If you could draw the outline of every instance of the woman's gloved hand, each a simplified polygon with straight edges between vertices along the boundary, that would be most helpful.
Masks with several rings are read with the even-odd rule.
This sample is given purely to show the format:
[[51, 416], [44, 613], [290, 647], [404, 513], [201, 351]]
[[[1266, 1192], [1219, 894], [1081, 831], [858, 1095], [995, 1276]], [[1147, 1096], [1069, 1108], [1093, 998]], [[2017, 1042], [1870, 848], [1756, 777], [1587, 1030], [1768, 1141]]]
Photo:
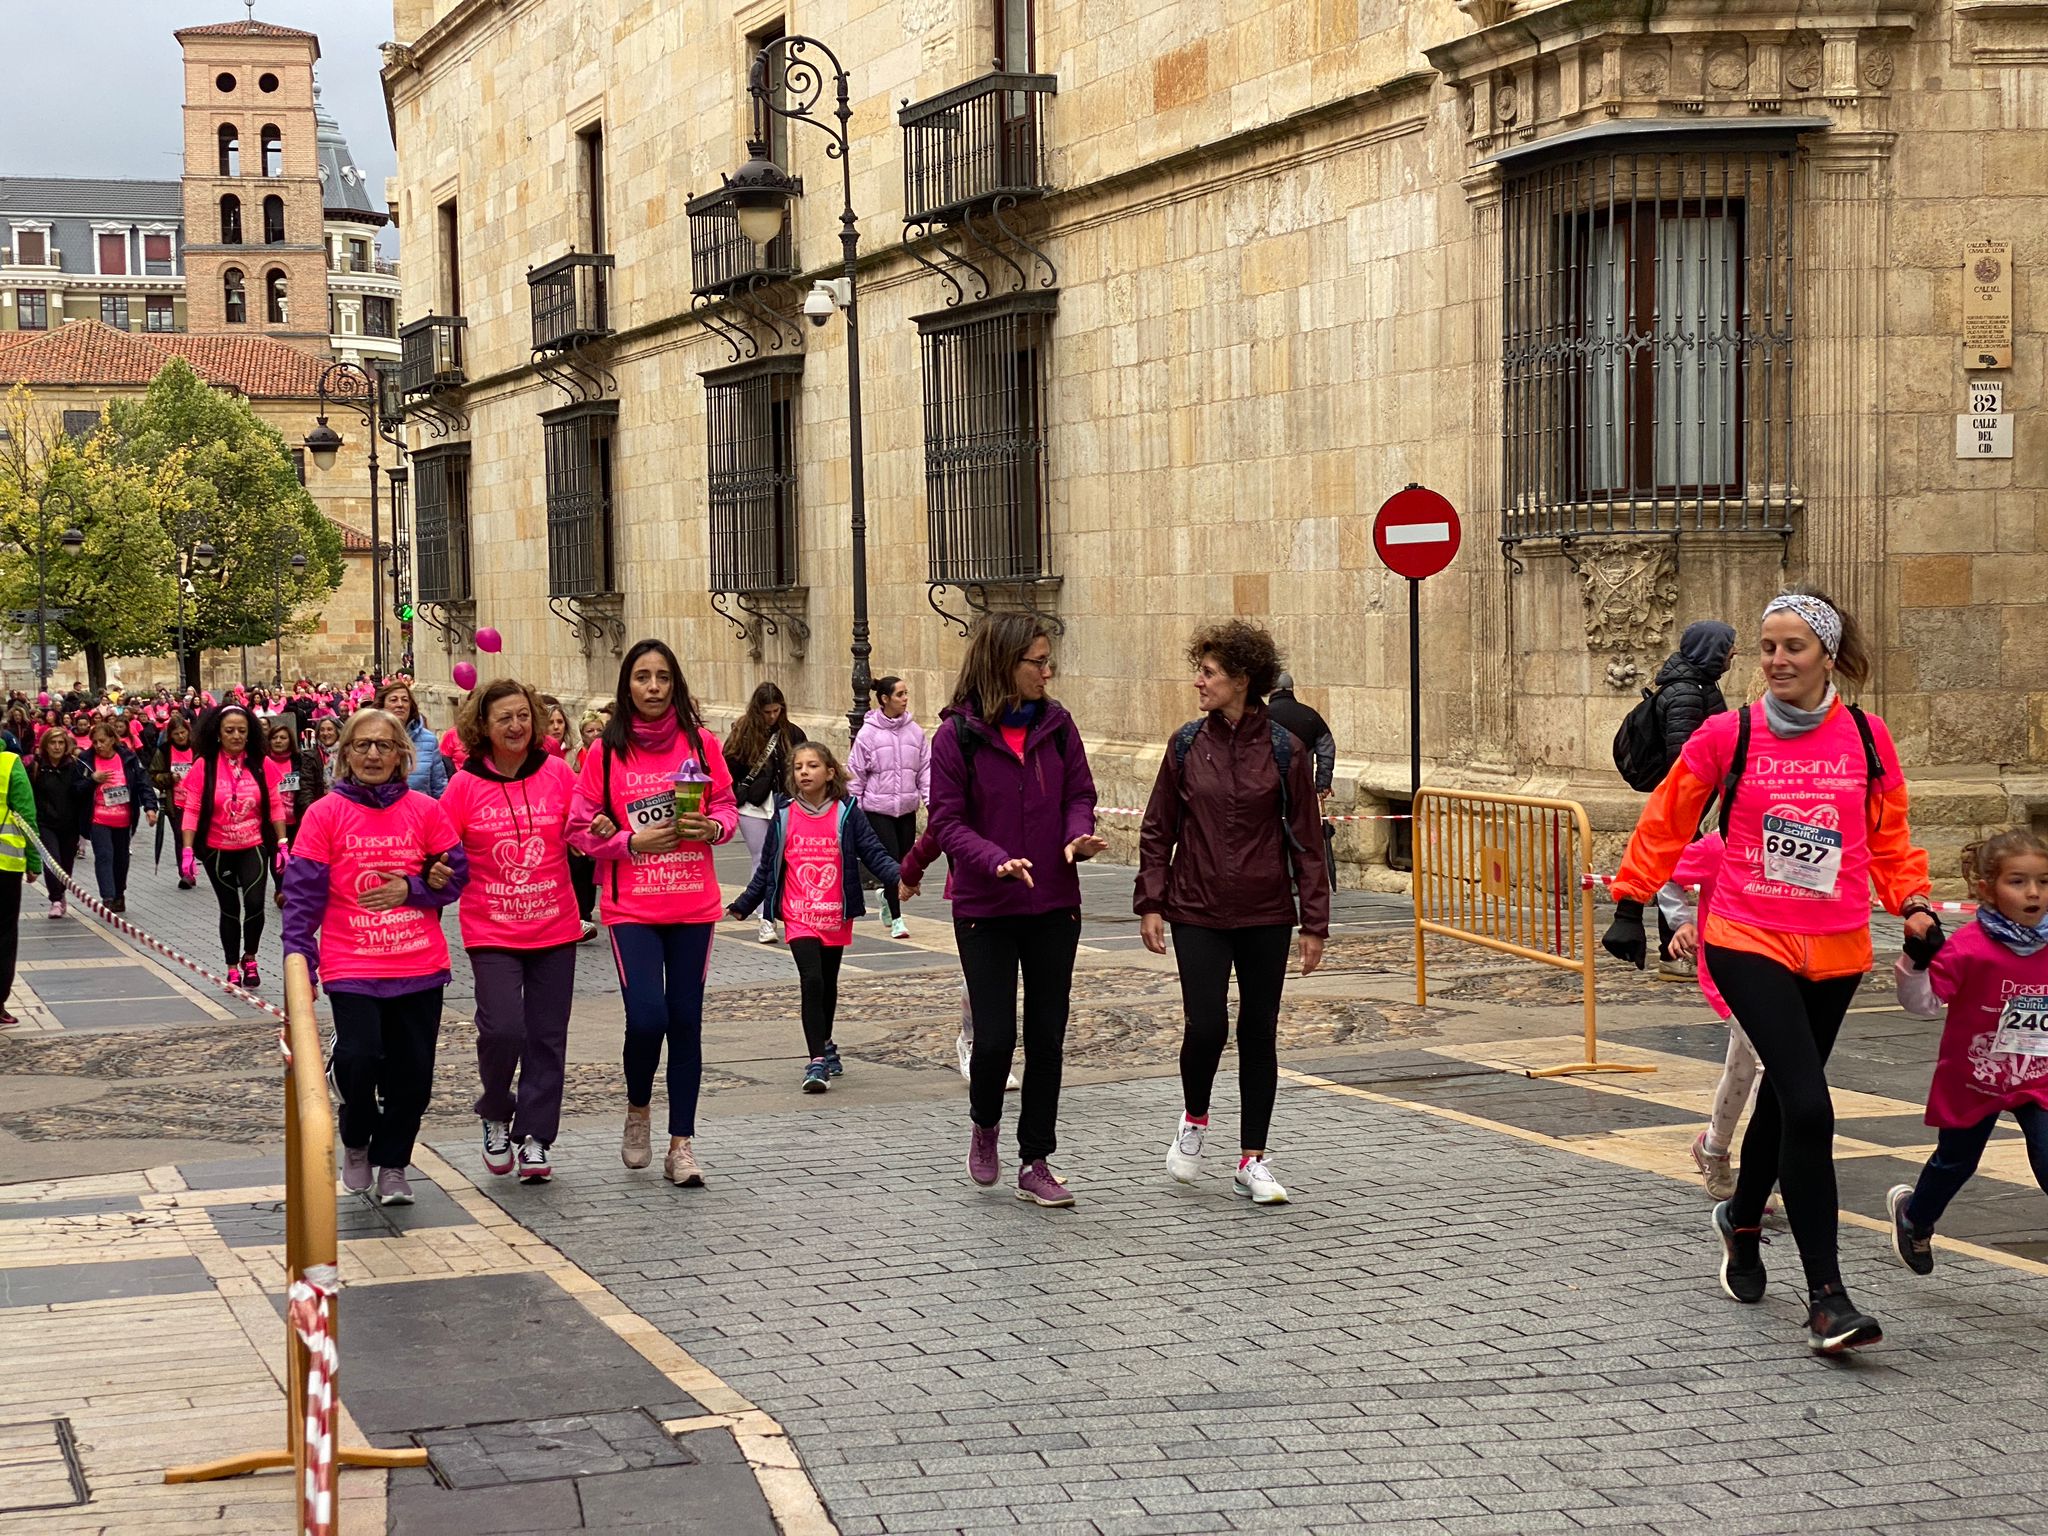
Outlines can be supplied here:
[[1615, 915], [1602, 940], [1603, 948], [1616, 958], [1632, 964], [1640, 971], [1646, 967], [1647, 943], [1643, 919], [1643, 903], [1620, 898], [1615, 904]]
[[1928, 921], [1917, 934], [1909, 927], [1902, 943], [1902, 951], [1915, 970], [1925, 971], [1945, 944], [1945, 932], [1938, 916], [1929, 911], [1919, 911], [1914, 916], [1924, 916]]

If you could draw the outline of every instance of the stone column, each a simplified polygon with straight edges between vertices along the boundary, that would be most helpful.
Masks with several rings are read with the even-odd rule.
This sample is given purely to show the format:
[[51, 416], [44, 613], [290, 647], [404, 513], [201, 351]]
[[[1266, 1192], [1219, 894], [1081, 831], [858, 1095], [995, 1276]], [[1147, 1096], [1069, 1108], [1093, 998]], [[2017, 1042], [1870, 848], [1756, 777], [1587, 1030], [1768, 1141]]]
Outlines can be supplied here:
[[1473, 740], [1470, 749], [1471, 767], [1506, 774], [1515, 764], [1512, 602], [1508, 588], [1508, 563], [1501, 555], [1503, 485], [1501, 426], [1502, 272], [1501, 181], [1491, 167], [1470, 172], [1462, 179], [1473, 223], [1465, 307], [1472, 334], [1470, 371], [1473, 406], [1468, 444], [1467, 505], [1462, 510], [1464, 560], [1471, 618]]

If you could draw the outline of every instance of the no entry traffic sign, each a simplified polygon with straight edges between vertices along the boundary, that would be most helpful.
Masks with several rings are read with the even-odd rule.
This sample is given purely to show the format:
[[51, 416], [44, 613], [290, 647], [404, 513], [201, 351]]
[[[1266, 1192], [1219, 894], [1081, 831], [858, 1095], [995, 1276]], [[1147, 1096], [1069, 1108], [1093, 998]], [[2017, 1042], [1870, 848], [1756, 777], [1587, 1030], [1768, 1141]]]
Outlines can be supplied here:
[[1414, 582], [1442, 572], [1456, 556], [1461, 544], [1461, 525], [1457, 512], [1444, 496], [1418, 485], [1411, 485], [1390, 497], [1379, 509], [1373, 528], [1374, 547], [1382, 562], [1395, 573]]

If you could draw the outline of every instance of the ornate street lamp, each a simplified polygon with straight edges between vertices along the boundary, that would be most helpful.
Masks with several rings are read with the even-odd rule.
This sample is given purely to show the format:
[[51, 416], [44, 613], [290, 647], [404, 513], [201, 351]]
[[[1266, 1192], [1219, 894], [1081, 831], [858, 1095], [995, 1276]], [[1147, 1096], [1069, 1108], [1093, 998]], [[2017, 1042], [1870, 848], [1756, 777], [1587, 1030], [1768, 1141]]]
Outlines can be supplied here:
[[368, 460], [372, 552], [373, 636], [372, 674], [380, 685], [384, 677], [384, 596], [381, 570], [382, 554], [378, 442], [382, 440], [403, 452], [397, 417], [390, 409], [394, 394], [387, 369], [345, 360], [328, 364], [318, 382], [320, 409], [315, 428], [308, 433], [303, 443], [316, 468], [324, 472], [332, 469], [345, 439], [327, 423], [327, 409], [330, 403], [345, 405], [363, 418], [369, 429]]

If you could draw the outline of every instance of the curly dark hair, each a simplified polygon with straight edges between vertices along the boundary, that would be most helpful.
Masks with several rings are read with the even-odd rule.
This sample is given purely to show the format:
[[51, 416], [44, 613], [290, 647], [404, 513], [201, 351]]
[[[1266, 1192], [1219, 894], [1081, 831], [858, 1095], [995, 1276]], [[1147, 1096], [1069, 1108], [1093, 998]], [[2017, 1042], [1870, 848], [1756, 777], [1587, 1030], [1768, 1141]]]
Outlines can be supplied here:
[[1238, 618], [1207, 624], [1194, 633], [1185, 652], [1190, 667], [1199, 667], [1204, 658], [1213, 658], [1230, 677], [1247, 679], [1249, 699], [1262, 702], [1271, 691], [1283, 664], [1282, 655], [1267, 629]]

